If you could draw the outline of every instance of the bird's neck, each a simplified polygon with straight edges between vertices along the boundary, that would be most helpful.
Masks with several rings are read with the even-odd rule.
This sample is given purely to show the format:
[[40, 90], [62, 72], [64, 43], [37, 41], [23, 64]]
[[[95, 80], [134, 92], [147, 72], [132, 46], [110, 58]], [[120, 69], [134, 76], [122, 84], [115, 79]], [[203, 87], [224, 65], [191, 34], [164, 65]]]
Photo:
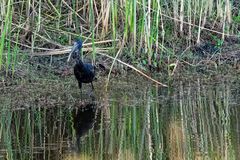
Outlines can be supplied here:
[[80, 58], [79, 56], [76, 60], [76, 64], [81, 65], [79, 66], [83, 66], [83, 62]]

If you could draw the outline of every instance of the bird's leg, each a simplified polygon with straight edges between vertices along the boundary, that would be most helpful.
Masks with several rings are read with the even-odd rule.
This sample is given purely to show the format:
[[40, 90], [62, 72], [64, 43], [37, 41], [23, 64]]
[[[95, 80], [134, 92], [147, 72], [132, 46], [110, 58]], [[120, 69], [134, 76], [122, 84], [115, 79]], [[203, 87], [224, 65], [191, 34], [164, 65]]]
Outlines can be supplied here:
[[81, 98], [81, 102], [82, 100], [82, 89], [80, 89], [81, 94], [80, 92]]
[[94, 89], [93, 83], [91, 81], [91, 86], [92, 88], [89, 94], [90, 97], [94, 97], [93, 93]]
[[94, 89], [94, 87], [92, 82], [91, 81], [92, 92]]
[[78, 81], [79, 88], [81, 93], [81, 101], [82, 99], [82, 83]]
[[96, 98], [95, 97], [92, 93], [90, 96], [90, 97], [92, 101], [93, 102], [94, 102]]

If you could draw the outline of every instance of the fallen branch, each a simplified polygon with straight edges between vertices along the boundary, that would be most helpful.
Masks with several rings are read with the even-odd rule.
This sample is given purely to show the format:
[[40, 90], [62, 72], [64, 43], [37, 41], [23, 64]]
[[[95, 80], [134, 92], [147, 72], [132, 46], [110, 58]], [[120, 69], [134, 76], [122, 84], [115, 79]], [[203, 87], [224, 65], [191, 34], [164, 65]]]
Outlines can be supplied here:
[[[32, 53], [31, 56], [42, 56], [57, 55], [68, 53], [71, 51], [71, 46], [68, 47], [60, 49], [56, 49], [48, 51], [42, 52]], [[99, 44], [108, 43], [116, 41], [120, 41], [117, 39], [115, 40], [107, 40], [95, 42], [95, 44]], [[95, 50], [98, 52], [106, 52], [110, 49], [108, 48], [96, 48]], [[83, 50], [84, 51], [93, 51], [92, 47], [84, 47]], [[92, 43], [87, 43], [83, 44], [83, 46], [88, 46], [92, 45]], [[30, 45], [29, 48], [31, 48]]]
[[[118, 61], [118, 62], [123, 64], [124, 65], [125, 65], [130, 68], [134, 70], [140, 74], [148, 79], [149, 79], [154, 82], [158, 84], [159, 85], [163, 86], [164, 87], [169, 87], [167, 85], [160, 82], [152, 78], [144, 73], [133, 66], [122, 61], [118, 59], [115, 60]], [[105, 56], [113, 60], [115, 59], [115, 58], [106, 54], [102, 53], [96, 53], [101, 55], [104, 56]]]
[[[53, 51], [39, 52], [31, 54], [31, 56], [43, 56], [58, 55], [65, 54], [70, 52], [71, 51], [71, 47], [68, 48], [60, 49], [51, 50]], [[109, 48], [96, 48], [96, 51], [99, 52], [108, 52]], [[91, 48], [83, 48], [83, 51], [93, 51], [93, 49]]]

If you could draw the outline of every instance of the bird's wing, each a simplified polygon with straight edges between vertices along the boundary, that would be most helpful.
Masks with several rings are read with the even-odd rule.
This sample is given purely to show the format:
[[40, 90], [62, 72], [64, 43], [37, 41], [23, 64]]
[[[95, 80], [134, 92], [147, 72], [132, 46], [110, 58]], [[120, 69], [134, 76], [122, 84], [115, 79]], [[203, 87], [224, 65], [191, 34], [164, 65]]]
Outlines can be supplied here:
[[94, 66], [92, 64], [88, 63], [86, 63], [85, 66], [86, 68], [90, 70], [90, 71], [94, 73]]

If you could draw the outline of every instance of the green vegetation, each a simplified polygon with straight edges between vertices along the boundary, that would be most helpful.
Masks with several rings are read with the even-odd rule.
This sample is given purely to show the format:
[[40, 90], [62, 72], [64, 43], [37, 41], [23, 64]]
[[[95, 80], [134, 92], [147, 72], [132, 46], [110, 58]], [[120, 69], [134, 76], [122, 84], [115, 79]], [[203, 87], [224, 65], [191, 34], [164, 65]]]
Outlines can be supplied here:
[[[115, 56], [117, 52], [116, 48], [122, 47], [126, 48], [121, 55], [126, 55], [130, 56], [133, 64], [135, 63], [157, 67], [163, 63], [166, 56], [171, 61], [176, 59], [181, 51], [191, 46], [201, 42], [211, 42], [213, 38], [208, 36], [209, 34], [217, 38], [217, 46], [222, 45], [226, 36], [230, 38], [236, 38], [239, 33], [239, 11], [235, 8], [239, 8], [239, 4], [237, 1], [223, 0], [216, 1], [212, 0], [182, 0], [178, 1], [152, 0], [148, 1], [144, 0], [100, 0], [87, 0], [81, 1], [75, 0], [70, 3], [66, 1], [48, 1], [44, 2], [35, 0], [31, 1], [23, 1], [15, 2], [11, 0], [4, 0], [0, 2], [1, 11], [0, 18], [1, 26], [0, 63], [0, 69], [5, 69], [6, 73], [10, 71], [14, 72], [15, 66], [19, 60], [18, 56], [34, 54], [58, 48], [62, 48], [67, 45], [71, 45], [73, 40], [80, 37], [87, 42], [91, 42], [91, 50], [86, 47], [91, 53], [94, 61], [96, 61], [96, 53], [107, 46], [109, 55]], [[108, 39], [119, 40], [110, 44], [103, 42]], [[95, 42], [102, 42], [98, 44]]]
[[[239, 91], [239, 75], [240, 67], [239, 63], [240, 7], [238, 0], [102, 0], [75, 0], [71, 1], [59, 0], [54, 1], [30, 0], [21, 1], [1, 0], [0, 5], [0, 150], [0, 159], [16, 160], [39, 159], [64, 159], [68, 160], [83, 159], [157, 159], [161, 160], [202, 159], [239, 159], [239, 126], [240, 122]], [[94, 82], [95, 102], [86, 94], [88, 89], [83, 87], [83, 100], [80, 100], [80, 92], [75, 79], [71, 75], [72, 64], [66, 64], [66, 56], [73, 41], [80, 38], [84, 41], [83, 52], [85, 61], [89, 56], [93, 63], [98, 64], [98, 76], [105, 75]], [[87, 126], [88, 121], [78, 126], [85, 127], [80, 134], [75, 128], [74, 120], [78, 111], [90, 109], [82, 106], [89, 103], [93, 103], [97, 113], [86, 118], [93, 117], [92, 126]], [[132, 72], [126, 76], [110, 78], [110, 75], [125, 74], [125, 66], [148, 78], [148, 81]], [[157, 84], [162, 85], [158, 80], [163, 80], [168, 84], [168, 88], [161, 88]], [[151, 75], [144, 73], [152, 70], [157, 72]], [[156, 87], [151, 84], [150, 80], [156, 83]], [[108, 81], [104, 77], [108, 72]], [[221, 64], [223, 69], [219, 70]], [[81, 138], [77, 136], [82, 133]]]

